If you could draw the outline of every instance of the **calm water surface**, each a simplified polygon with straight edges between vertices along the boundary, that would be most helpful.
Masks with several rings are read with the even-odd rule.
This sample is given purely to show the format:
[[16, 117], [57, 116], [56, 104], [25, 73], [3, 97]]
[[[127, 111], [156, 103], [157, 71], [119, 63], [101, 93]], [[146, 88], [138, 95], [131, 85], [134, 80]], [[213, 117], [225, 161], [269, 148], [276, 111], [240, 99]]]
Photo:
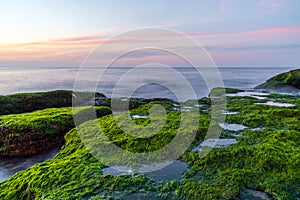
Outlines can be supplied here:
[[[62, 69], [17, 69], [1, 68], [0, 66], [0, 95], [10, 94], [14, 93], [25, 92], [44, 91], [60, 89], [65, 89], [72, 90], [78, 69], [72, 69], [68, 68]], [[279, 73], [291, 70], [293, 68], [241, 68], [219, 68], [225, 86], [244, 89], [252, 88], [269, 78]], [[83, 89], [95, 91], [95, 86], [98, 92], [103, 92], [107, 97], [111, 96], [114, 87], [117, 82], [130, 68], [111, 68], [105, 72], [99, 82], [91, 81], [90, 77], [95, 77], [95, 74], [100, 76], [101, 69], [88, 69], [82, 70], [82, 74], [80, 84]], [[208, 90], [202, 77], [193, 68], [184, 67], [175, 69], [186, 78], [193, 88], [198, 98], [208, 95]], [[168, 89], [160, 85], [152, 83], [141, 86], [133, 93], [133, 96], [138, 97], [152, 98], [155, 97], [163, 97], [176, 99], [175, 95]], [[185, 90], [182, 85], [174, 80], [174, 88], [180, 93], [186, 93], [185, 99], [192, 98]], [[128, 85], [120, 86], [125, 88], [136, 85], [136, 77], [132, 77]], [[166, 74], [161, 74], [161, 78], [165, 80], [172, 80], [173, 77]], [[212, 71], [208, 68], [204, 68], [203, 71]]]

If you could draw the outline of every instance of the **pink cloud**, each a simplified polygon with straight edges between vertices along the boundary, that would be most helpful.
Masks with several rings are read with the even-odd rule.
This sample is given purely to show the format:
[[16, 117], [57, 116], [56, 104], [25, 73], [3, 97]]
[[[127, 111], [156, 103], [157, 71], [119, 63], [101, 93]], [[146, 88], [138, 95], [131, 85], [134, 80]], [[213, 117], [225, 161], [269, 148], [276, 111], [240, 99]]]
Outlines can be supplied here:
[[253, 33], [270, 34], [299, 34], [300, 32], [300, 27], [274, 27], [276, 28], [263, 29], [258, 31], [254, 31]]
[[[89, 36], [82, 36], [66, 38], [61, 38], [38, 42], [17, 45], [5, 46], [0, 46], [0, 60], [43, 60], [62, 59], [71, 61], [76, 60], [80, 61], [96, 46], [106, 41], [104, 36], [98, 36], [93, 35]], [[205, 41], [208, 41], [208, 46], [240, 46], [247, 45], [247, 42], [251, 41], [259, 40], [268, 42], [272, 35], [272, 39], [283, 38], [288, 38], [288, 36], [293, 35], [300, 34], [300, 27], [275, 27], [263, 29], [245, 31], [239, 32], [225, 32], [221, 33], [207, 32], [198, 32], [186, 33], [187, 36]], [[167, 39], [171, 37], [178, 37], [178, 34], [143, 34], [138, 37], [125, 38], [108, 41], [107, 44], [113, 44], [118, 45], [123, 44], [125, 45], [134, 42], [145, 42], [145, 44], [152, 44], [147, 41], [161, 42], [168, 41]], [[146, 56], [143, 58], [127, 58], [128, 62], [134, 59], [151, 59], [156, 61], [160, 59], [163, 60], [163, 57], [167, 60], [171, 60], [167, 56], [155, 56]], [[113, 51], [115, 50], [109, 49], [107, 51]], [[174, 44], [170, 44], [170, 46], [174, 46]]]
[[280, 5], [285, 2], [282, 2], [281, 0], [280, 4], [278, 0], [260, 0], [257, 4], [257, 5], [259, 9], [267, 12], [267, 14], [272, 14], [278, 11], [278, 8], [282, 6]]
[[274, 35], [295, 34], [300, 34], [300, 27], [273, 27], [275, 28], [270, 28], [264, 29], [254, 30], [239, 32], [218, 33], [200, 33], [202, 32], [187, 33], [188, 36], [193, 37], [220, 37], [218, 38], [226, 37], [245, 36], [255, 36]]

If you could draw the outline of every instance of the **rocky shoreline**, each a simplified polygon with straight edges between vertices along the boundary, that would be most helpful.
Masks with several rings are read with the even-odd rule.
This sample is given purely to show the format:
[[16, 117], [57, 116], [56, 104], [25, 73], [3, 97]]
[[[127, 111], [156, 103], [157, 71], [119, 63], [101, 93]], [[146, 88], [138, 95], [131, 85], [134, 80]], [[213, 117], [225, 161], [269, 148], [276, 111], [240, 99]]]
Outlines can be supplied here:
[[[175, 101], [164, 99], [122, 99], [119, 103], [129, 100], [130, 110], [130, 116], [137, 125], [144, 126], [150, 123], [149, 110], [154, 104], [158, 104], [165, 108], [167, 117], [166, 124], [158, 134], [150, 138], [138, 139], [131, 137], [117, 126], [109, 108], [110, 99], [100, 95], [95, 98], [88, 98], [81, 102], [77, 112], [82, 114], [88, 109], [95, 109], [98, 119], [93, 119], [88, 116], [81, 119], [79, 128], [84, 131], [85, 137], [97, 137], [91, 141], [91, 145], [101, 145], [101, 137], [93, 127], [95, 122], [101, 126], [106, 135], [120, 148], [133, 152], [152, 152], [169, 143], [178, 131], [178, 121], [182, 113], [194, 111], [200, 112], [199, 126], [196, 131], [196, 135], [191, 147], [179, 160], [187, 165], [188, 169], [176, 180], [158, 181], [142, 173], [132, 172], [114, 175], [104, 173], [109, 166], [103, 165], [100, 161], [93, 157], [82, 142], [74, 125], [70, 103], [71, 93], [66, 92], [67, 101], [61, 100], [63, 104], [48, 103], [44, 106], [52, 105], [52, 108], [36, 107], [31, 104], [23, 109], [18, 108], [13, 111], [8, 111], [8, 105], [1, 111], [0, 122], [0, 156], [28, 156], [63, 145], [62, 149], [53, 159], [37, 164], [26, 170], [19, 172], [6, 181], [0, 183], [0, 199], [128, 199], [132, 198], [155, 199], [300, 199], [300, 162], [300, 142], [300, 97], [296, 94], [281, 94], [256, 90], [247, 91], [227, 88], [211, 90], [210, 97], [195, 101], [183, 102], [180, 108]], [[221, 130], [220, 140], [206, 157], [200, 159], [200, 154], [212, 142], [204, 138], [210, 123], [214, 130]], [[226, 99], [227, 109], [218, 113], [212, 113], [211, 98], [215, 101]], [[212, 115], [226, 115], [225, 123], [221, 124], [211, 119]], [[299, 88], [298, 82], [292, 81], [292, 87]], [[188, 135], [192, 130], [187, 127], [183, 131]], [[21, 99], [27, 98], [36, 94], [26, 94]], [[116, 118], [122, 117], [123, 113], [115, 114]], [[17, 100], [6, 101], [13, 105]], [[9, 98], [1, 96], [0, 101]], [[290, 80], [283, 83], [290, 84]], [[59, 91], [51, 94], [63, 93]], [[128, 163], [132, 158], [128, 157]]]

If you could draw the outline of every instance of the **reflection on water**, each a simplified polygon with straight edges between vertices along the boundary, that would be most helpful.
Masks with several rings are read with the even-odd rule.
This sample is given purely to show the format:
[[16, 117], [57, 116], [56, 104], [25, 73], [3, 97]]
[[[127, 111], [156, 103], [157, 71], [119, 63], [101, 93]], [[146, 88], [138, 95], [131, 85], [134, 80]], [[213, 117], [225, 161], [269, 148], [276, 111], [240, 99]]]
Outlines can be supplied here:
[[1, 182], [9, 178], [17, 172], [28, 168], [39, 162], [41, 162], [52, 158], [58, 153], [60, 149], [54, 149], [46, 153], [41, 154], [26, 158], [4, 158], [6, 159], [1, 158], [0, 161], [0, 182]]
[[245, 92], [240, 92], [232, 94], [226, 94], [226, 96], [233, 97], [250, 97], [255, 98], [261, 100], [267, 99], [266, 95], [267, 96], [270, 94], [268, 93], [263, 92], [247, 91], [243, 91]]
[[227, 111], [222, 110], [221, 112], [226, 115], [235, 115], [241, 113], [236, 111], [231, 111], [225, 110]]
[[[137, 173], [146, 174], [147, 177], [153, 180], [158, 181], [168, 181], [176, 179], [180, 179], [180, 178], [185, 171], [189, 171], [188, 167], [186, 163], [178, 160], [172, 162], [170, 161], [163, 163], [156, 164], [150, 165], [146, 165], [140, 166], [142, 167], [137, 170]], [[115, 176], [123, 175], [127, 174], [132, 175], [134, 174], [134, 170], [130, 167], [126, 166], [111, 166], [103, 169], [103, 174], [109, 174]]]
[[269, 101], [265, 103], [256, 103], [254, 104], [261, 105], [267, 105], [271, 106], [284, 107], [291, 107], [296, 106], [294, 104], [286, 103], [282, 103], [270, 101]]
[[225, 130], [234, 131], [239, 131], [247, 128], [246, 126], [239, 124], [233, 124], [223, 123], [219, 123], [220, 127]]
[[129, 195], [124, 196], [122, 199], [123, 200], [133, 200], [131, 199], [138, 200], [163, 200], [163, 198], [156, 196], [156, 195], [153, 191], [152, 193], [150, 192], [135, 192], [137, 193], [133, 193]]
[[208, 139], [204, 141], [197, 146], [192, 149], [192, 151], [198, 151], [202, 149], [203, 147], [220, 148], [224, 148], [232, 144], [238, 143], [236, 139], [231, 139], [227, 138], [229, 139]]

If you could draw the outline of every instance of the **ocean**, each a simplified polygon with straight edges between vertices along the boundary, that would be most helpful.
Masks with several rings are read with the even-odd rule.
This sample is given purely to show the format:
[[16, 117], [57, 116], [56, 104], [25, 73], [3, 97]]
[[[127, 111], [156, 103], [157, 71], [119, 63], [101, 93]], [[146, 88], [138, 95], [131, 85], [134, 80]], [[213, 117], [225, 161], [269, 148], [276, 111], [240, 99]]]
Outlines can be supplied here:
[[[117, 83], [131, 68], [120, 67], [118, 68], [110, 68], [106, 70], [102, 77], [97, 78], [96, 82], [90, 78], [100, 76], [100, 72], [103, 73], [103, 70], [87, 69], [81, 70], [77, 68], [42, 68], [38, 69], [10, 68], [0, 68], [0, 95], [4, 95], [25, 92], [31, 92], [55, 90], [60, 89], [73, 90], [74, 86], [74, 80], [80, 79], [79, 83], [82, 90], [86, 90], [97, 91], [102, 93], [109, 97], [111, 97]], [[218, 69], [222, 77], [223, 82], [226, 87], [230, 87], [242, 89], [250, 89], [263, 82], [274, 75], [294, 69], [293, 67], [277, 68], [267, 67], [263, 68], [253, 67], [224, 67]], [[126, 90], [128, 87], [137, 89], [131, 94], [125, 95], [131, 97], [142, 97], [147, 98], [162, 97], [177, 100], [176, 94], [170, 90], [171, 89], [151, 80], [151, 76], [143, 85], [135, 79], [147, 79], [147, 73], [128, 76], [129, 78], [123, 86], [122, 84], [119, 88]], [[209, 91], [203, 78], [194, 68], [186, 67], [182, 67], [174, 69], [185, 78], [192, 87], [194, 92], [198, 98], [207, 96]], [[157, 79], [169, 81], [175, 86], [176, 92], [186, 94], [184, 98], [189, 99], [193, 97], [190, 93], [187, 93], [186, 88], [182, 87], [182, 84], [175, 79], [172, 82], [172, 74], [165, 73], [159, 74], [158, 72]], [[81, 77], [76, 79], [76, 76], [80, 70]], [[203, 71], [209, 71], [212, 69], [204, 68]], [[125, 96], [123, 94], [119, 94], [119, 96]], [[157, 69], [153, 68], [153, 72]], [[118, 96], [116, 92], [114, 96]]]

